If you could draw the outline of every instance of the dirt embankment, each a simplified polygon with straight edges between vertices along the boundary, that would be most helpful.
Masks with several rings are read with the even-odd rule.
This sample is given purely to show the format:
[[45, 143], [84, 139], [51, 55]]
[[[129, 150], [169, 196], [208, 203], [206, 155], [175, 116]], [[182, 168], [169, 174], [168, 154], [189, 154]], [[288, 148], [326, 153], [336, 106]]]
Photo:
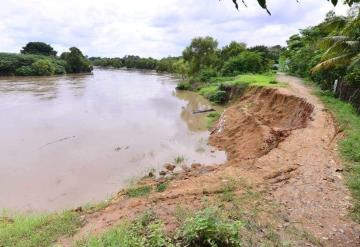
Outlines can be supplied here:
[[279, 143], [289, 136], [291, 131], [297, 129], [306, 127], [307, 122], [313, 111], [313, 105], [307, 103], [304, 99], [291, 95], [280, 94], [277, 89], [252, 88], [235, 104], [226, 110], [217, 124], [209, 140], [210, 144], [226, 151], [230, 162], [239, 162], [243, 160], [255, 159], [270, 152], [273, 149], [277, 147]]
[[[351, 206], [349, 193], [345, 186], [341, 172], [341, 167], [333, 140], [336, 133], [336, 126], [331, 116], [318, 99], [296, 78], [280, 75], [277, 79], [290, 85], [288, 89], [275, 89], [253, 88], [224, 112], [212, 133], [209, 143], [226, 151], [228, 155], [228, 163], [209, 167], [193, 166], [178, 174], [173, 174], [165, 191], [152, 193], [147, 197], [131, 198], [123, 191], [118, 194], [106, 208], [90, 213], [83, 213], [84, 225], [72, 239], [62, 239], [58, 242], [66, 246], [85, 235], [101, 233], [125, 219], [129, 219], [147, 209], [153, 210], [164, 222], [168, 230], [174, 229], [177, 223], [174, 214], [179, 204], [190, 210], [201, 208], [204, 195], [210, 201], [215, 200], [223, 185], [230, 177], [245, 179], [250, 186], [264, 195], [267, 201], [275, 204], [278, 212], [275, 216], [276, 230], [281, 236], [292, 227], [306, 230], [320, 242], [294, 241], [295, 246], [313, 246], [318, 244], [328, 246], [359, 246], [359, 226], [347, 217]], [[150, 178], [141, 180], [140, 184], [153, 185], [162, 182], [164, 178], [157, 179]], [[234, 193], [240, 196], [245, 190], [240, 185], [235, 188]]]

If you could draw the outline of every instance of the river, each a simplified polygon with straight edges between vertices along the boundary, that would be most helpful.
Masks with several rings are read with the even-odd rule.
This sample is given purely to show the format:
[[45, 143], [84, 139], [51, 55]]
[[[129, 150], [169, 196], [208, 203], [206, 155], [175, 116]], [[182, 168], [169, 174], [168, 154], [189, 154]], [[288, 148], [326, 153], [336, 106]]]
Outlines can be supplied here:
[[178, 92], [174, 89], [178, 80], [172, 76], [147, 71], [127, 70], [95, 69], [92, 75], [72, 75], [53, 77], [0, 77], [0, 209], [7, 209], [25, 211], [51, 211], [74, 207], [88, 203], [94, 203], [108, 198], [133, 180], [142, 176], [152, 169], [160, 170], [165, 163], [174, 161], [177, 156], [185, 157], [184, 163], [188, 165], [195, 162], [210, 164], [220, 163], [226, 160], [225, 154], [207, 145], [208, 131], [206, 127], [206, 114], [192, 114], [193, 110], [213, 107], [207, 100], [192, 92]]

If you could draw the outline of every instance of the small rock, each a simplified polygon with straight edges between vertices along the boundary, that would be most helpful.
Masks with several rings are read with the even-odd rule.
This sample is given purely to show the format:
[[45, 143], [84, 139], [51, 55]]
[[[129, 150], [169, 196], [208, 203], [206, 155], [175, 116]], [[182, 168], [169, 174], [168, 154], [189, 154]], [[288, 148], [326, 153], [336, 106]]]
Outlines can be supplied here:
[[83, 210], [81, 206], [79, 208], [78, 206], [75, 210], [75, 212], [82, 212]]
[[172, 172], [176, 167], [176, 166], [169, 163], [166, 163], [164, 166], [165, 169]]
[[199, 169], [202, 165], [198, 163], [193, 163], [191, 166], [192, 169]]
[[184, 169], [182, 167], [178, 166], [177, 165], [173, 171], [173, 173], [179, 173], [183, 172]]

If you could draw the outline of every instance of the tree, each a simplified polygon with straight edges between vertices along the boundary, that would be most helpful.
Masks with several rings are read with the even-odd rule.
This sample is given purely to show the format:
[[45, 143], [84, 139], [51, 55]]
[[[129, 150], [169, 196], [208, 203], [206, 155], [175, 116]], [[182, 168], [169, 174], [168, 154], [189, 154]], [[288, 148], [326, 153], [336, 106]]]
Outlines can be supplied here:
[[[271, 14], [267, 7], [267, 0], [257, 0], [258, 4], [264, 9], [269, 13], [267, 14]], [[351, 6], [356, 3], [360, 3], [360, 0], [343, 0], [343, 4], [347, 4], [347, 5]], [[239, 7], [238, 2], [239, 4], [240, 0], [232, 0], [237, 10]], [[331, 3], [335, 6], [337, 5], [339, 1], [337, 0], [328, 0], [326, 1], [331, 1]], [[241, 0], [241, 1], [246, 7], [246, 0]]]
[[183, 57], [185, 61], [189, 63], [190, 69], [190, 74], [195, 74], [199, 72], [203, 67], [210, 67], [214, 65], [217, 59], [216, 50], [217, 52], [218, 42], [213, 38], [208, 36], [206, 37], [202, 37], [194, 38], [189, 46], [184, 49], [183, 53]]
[[325, 69], [327, 69], [338, 66], [349, 66], [351, 67], [360, 63], [360, 13], [358, 16], [349, 20], [342, 31], [337, 35], [332, 35], [327, 37], [322, 40], [321, 44], [326, 50], [322, 57], [322, 61], [313, 68], [312, 71], [315, 72]]
[[225, 46], [221, 49], [220, 54], [222, 60], [225, 61], [232, 57], [234, 57], [238, 55], [242, 52], [246, 50], [246, 44], [244, 43], [239, 43], [235, 41], [232, 41], [230, 44]]
[[57, 52], [49, 45], [45, 43], [41, 42], [30, 42], [25, 45], [20, 52], [23, 54], [34, 54], [48, 56], [56, 56]]
[[259, 73], [264, 71], [265, 69], [263, 65], [262, 57], [259, 53], [255, 52], [248, 51], [244, 51], [239, 55], [235, 57], [230, 58], [227, 62], [225, 62], [223, 69], [223, 74], [227, 76], [234, 76], [243, 73]]
[[91, 72], [93, 68], [91, 65], [90, 61], [86, 59], [84, 55], [82, 54], [81, 50], [75, 47], [73, 47], [69, 48], [70, 52], [65, 52], [61, 54], [60, 59], [62, 59], [66, 61], [67, 65], [66, 69], [68, 73], [74, 73]]

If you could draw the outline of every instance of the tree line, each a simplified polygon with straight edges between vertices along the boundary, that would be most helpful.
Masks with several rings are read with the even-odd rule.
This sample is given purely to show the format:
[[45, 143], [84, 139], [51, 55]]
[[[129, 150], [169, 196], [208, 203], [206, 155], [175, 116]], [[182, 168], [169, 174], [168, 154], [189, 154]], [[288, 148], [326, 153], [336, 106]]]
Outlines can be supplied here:
[[190, 79], [193, 81], [200, 81], [204, 82], [212, 77], [221, 76], [234, 76], [241, 73], [261, 73], [274, 69], [277, 63], [281, 52], [285, 49], [278, 45], [270, 47], [262, 46], [257, 46], [248, 48], [246, 44], [233, 41], [229, 44], [219, 49], [217, 40], [212, 37], [209, 36], [205, 37], [195, 37], [182, 53], [182, 56], [176, 57], [168, 57], [157, 60], [153, 58], [142, 58], [138, 56], [125, 56], [122, 58], [109, 58], [93, 57], [89, 58], [95, 66], [105, 67], [124, 68], [151, 69], [160, 72], [178, 73], [184, 79]]
[[21, 49], [20, 54], [10, 53], [0, 53], [0, 75], [3, 76], [13, 75], [24, 76], [44, 76], [57, 75], [69, 73], [78, 73], [91, 72], [93, 68], [91, 63], [83, 54], [79, 48], [71, 47], [68, 52], [65, 52], [58, 56], [56, 51], [48, 44], [41, 42], [30, 42]]

